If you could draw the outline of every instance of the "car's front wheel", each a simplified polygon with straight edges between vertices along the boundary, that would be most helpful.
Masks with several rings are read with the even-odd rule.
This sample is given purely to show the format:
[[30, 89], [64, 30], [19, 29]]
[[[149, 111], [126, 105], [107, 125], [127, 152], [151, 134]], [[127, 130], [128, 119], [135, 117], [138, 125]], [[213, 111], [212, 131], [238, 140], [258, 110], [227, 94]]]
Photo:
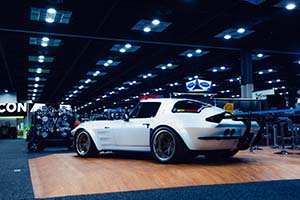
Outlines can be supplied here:
[[97, 155], [99, 153], [91, 137], [86, 131], [82, 130], [83, 131], [78, 132], [78, 134], [76, 134], [75, 141], [75, 150], [78, 155], [78, 156], [83, 157], [89, 157]]
[[153, 157], [157, 160], [162, 163], [171, 163], [182, 160], [184, 157], [186, 153], [186, 147], [181, 138], [171, 129], [167, 127], [161, 127], [163, 128], [159, 128], [154, 132], [151, 143], [151, 150]]

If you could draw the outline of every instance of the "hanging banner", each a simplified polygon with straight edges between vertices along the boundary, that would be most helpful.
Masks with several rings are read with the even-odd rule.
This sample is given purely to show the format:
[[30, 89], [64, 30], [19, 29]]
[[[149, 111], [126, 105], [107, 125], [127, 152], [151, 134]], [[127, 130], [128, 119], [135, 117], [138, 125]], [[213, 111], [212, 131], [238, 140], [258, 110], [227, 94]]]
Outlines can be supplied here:
[[212, 82], [210, 81], [198, 79], [194, 79], [194, 80], [187, 82], [186, 83], [186, 87], [189, 92], [206, 91], [207, 91], [211, 88], [212, 84]]

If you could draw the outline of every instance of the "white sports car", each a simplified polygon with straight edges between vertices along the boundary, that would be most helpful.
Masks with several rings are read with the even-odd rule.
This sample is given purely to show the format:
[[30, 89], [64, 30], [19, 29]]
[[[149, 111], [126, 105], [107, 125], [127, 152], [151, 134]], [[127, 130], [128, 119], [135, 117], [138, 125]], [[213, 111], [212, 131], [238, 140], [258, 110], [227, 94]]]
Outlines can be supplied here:
[[151, 152], [155, 159], [162, 163], [169, 163], [202, 154], [209, 158], [220, 158], [230, 157], [236, 154], [240, 150], [244, 150], [249, 147], [249, 143], [253, 138], [253, 134], [251, 134], [251, 123], [239, 121], [235, 121], [231, 119], [224, 119], [226, 114], [225, 110], [196, 100], [186, 99], [161, 98], [143, 100], [128, 114], [124, 114], [123, 119], [115, 120], [104, 120], [85, 122], [76, 127], [72, 132], [74, 138], [75, 150], [80, 157], [87, 157], [97, 154], [101, 151], [130, 151]]

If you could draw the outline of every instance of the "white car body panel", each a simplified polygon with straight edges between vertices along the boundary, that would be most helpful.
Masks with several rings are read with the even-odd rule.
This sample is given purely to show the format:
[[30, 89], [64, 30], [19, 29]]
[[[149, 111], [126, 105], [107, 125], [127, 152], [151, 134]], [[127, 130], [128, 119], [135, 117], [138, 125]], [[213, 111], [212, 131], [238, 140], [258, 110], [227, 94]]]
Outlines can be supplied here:
[[213, 106], [204, 108], [200, 113], [173, 113], [172, 110], [176, 102], [189, 99], [149, 99], [140, 102], [160, 102], [161, 104], [155, 117], [149, 118], [131, 118], [128, 122], [123, 120], [103, 120], [87, 122], [81, 124], [72, 131], [73, 136], [80, 129], [86, 130], [90, 135], [99, 151], [106, 150], [146, 151], [150, 152], [150, 130], [152, 130], [159, 126], [167, 126], [176, 131], [190, 150], [210, 151], [211, 150], [231, 150], [236, 149], [239, 139], [224, 139], [212, 140], [198, 139], [198, 137], [223, 137], [225, 129], [235, 129], [234, 136], [242, 136], [246, 128], [243, 122], [238, 121], [234, 121], [230, 119], [224, 119], [219, 123], [209, 122], [205, 120], [208, 117], [218, 114], [223, 113], [223, 109]]

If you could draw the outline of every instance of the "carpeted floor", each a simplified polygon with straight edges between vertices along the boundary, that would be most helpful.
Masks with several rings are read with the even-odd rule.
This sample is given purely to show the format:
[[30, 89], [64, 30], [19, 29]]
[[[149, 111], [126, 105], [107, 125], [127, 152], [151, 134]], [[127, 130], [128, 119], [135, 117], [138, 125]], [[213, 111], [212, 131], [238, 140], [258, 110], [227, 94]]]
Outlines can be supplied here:
[[[59, 200], [72, 200], [91, 199], [112, 200], [116, 199], [121, 200], [135, 200], [140, 199], [144, 200], [165, 199], [171, 200], [175, 199], [200, 200], [204, 199], [205, 200], [215, 199], [230, 200], [241, 199], [245, 200], [256, 199], [288, 200], [293, 199], [300, 199], [300, 176], [298, 180], [276, 181], [260, 182], [236, 184], [201, 186], [186, 187], [165, 189], [150, 190], [114, 193], [103, 194], [74, 196], [54, 198], [49, 198], [48, 200], [56, 199]], [[21, 200], [34, 199], [34, 195], [30, 178], [28, 163], [29, 158], [50, 154], [54, 151], [50, 149], [39, 153], [28, 153], [26, 147], [26, 142], [23, 140], [0, 140], [0, 200]], [[63, 154], [65, 150], [55, 150], [55, 154], [61, 151]]]

